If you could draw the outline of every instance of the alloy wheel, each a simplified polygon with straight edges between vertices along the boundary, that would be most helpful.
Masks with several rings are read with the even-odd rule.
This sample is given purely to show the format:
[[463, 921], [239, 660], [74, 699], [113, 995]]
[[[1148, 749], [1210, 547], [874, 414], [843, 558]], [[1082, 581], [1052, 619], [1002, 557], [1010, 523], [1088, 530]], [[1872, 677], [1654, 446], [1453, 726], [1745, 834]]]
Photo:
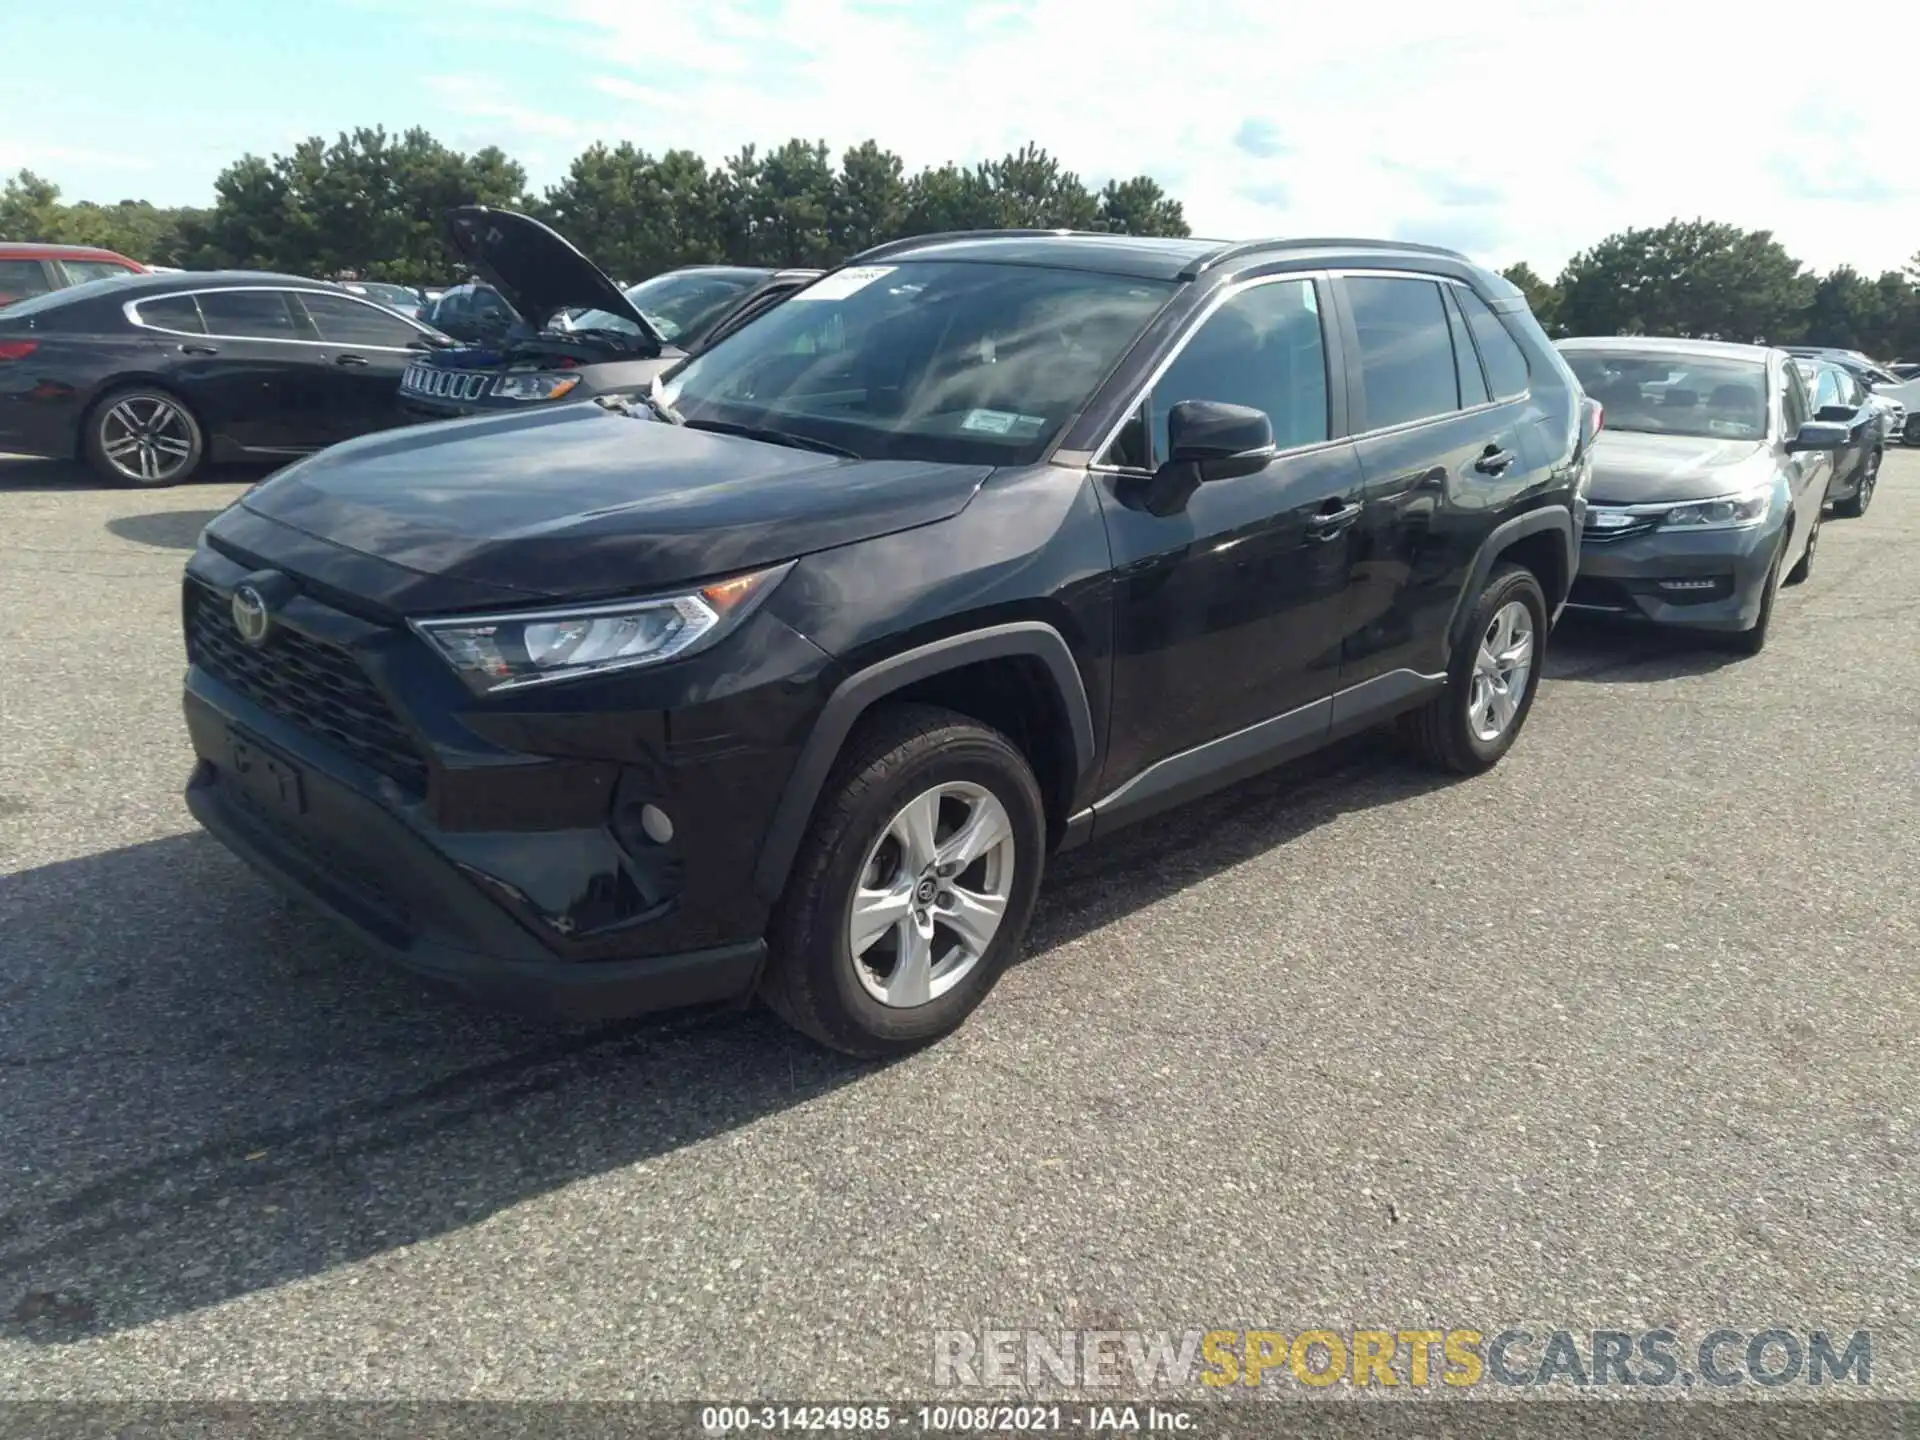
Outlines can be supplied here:
[[1497, 741], [1511, 725], [1526, 694], [1535, 648], [1534, 622], [1526, 604], [1512, 600], [1496, 611], [1483, 635], [1477, 653], [1468, 696], [1468, 722], [1474, 736], [1485, 745]]
[[182, 408], [162, 396], [144, 394], [127, 397], [113, 404], [100, 421], [100, 449], [108, 464], [126, 479], [142, 484], [159, 484], [176, 477], [190, 466], [197, 443], [193, 422]]
[[989, 789], [969, 782], [947, 782], [921, 793], [898, 811], [867, 854], [849, 910], [847, 936], [856, 974], [866, 992], [884, 1005], [901, 1009], [923, 1005], [948, 992], [979, 964], [999, 930], [1013, 890], [1016, 858], [1014, 830], [1005, 806]]

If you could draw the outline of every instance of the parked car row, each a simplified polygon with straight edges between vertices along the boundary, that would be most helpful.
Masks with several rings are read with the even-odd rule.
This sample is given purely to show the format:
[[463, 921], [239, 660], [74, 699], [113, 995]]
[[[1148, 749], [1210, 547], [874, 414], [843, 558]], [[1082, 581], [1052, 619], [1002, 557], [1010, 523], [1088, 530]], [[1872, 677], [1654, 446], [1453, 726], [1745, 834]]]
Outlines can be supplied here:
[[641, 396], [661, 372], [726, 337], [819, 276], [817, 271], [688, 266], [622, 291], [563, 238], [531, 218], [471, 206], [450, 217], [452, 241], [487, 282], [455, 286], [414, 316], [387, 286], [247, 272], [141, 274], [46, 289], [0, 312], [0, 451], [82, 457], [116, 483], [150, 486], [179, 483], [208, 462], [282, 460], [400, 424], [565, 401]]

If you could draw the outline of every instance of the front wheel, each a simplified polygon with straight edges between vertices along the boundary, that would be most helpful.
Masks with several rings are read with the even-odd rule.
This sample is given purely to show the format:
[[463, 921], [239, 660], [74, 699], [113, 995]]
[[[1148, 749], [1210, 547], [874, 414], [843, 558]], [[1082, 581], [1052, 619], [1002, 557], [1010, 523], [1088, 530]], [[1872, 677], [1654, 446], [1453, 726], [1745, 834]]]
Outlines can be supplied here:
[[1037, 897], [1045, 844], [1044, 810], [1038, 786], [1022, 753], [1004, 736], [950, 710], [905, 705], [884, 710], [858, 726], [823, 793], [798, 862], [774, 914], [763, 997], [790, 1025], [833, 1049], [873, 1059], [903, 1053], [953, 1031], [983, 999], [1021, 943]]
[[1754, 625], [1743, 631], [1729, 633], [1725, 642], [1733, 649], [1741, 653], [1751, 655], [1760, 653], [1767, 644], [1776, 593], [1779, 587], [1784, 551], [1774, 558], [1766, 577], [1760, 610]]
[[1512, 564], [1497, 567], [1474, 603], [1466, 628], [1451, 660], [1444, 690], [1401, 720], [1402, 733], [1420, 756], [1439, 768], [1462, 774], [1476, 774], [1491, 768], [1511, 748], [1529, 712], [1537, 687], [1547, 631], [1547, 604], [1537, 579], [1530, 571]]
[[156, 489], [188, 479], [199, 470], [207, 455], [203, 428], [187, 406], [175, 396], [158, 388], [136, 387], [113, 392], [96, 405], [87, 418], [84, 440], [85, 455], [96, 472], [116, 485]]

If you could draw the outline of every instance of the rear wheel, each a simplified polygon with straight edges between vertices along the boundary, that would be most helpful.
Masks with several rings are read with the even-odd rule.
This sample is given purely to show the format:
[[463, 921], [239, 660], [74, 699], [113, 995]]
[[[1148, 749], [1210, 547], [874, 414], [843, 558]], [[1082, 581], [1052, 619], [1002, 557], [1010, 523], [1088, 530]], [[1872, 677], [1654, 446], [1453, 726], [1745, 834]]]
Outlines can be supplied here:
[[1450, 665], [1445, 688], [1417, 710], [1401, 717], [1401, 734], [1422, 757], [1435, 766], [1461, 774], [1476, 774], [1491, 768], [1510, 749], [1530, 709], [1537, 687], [1547, 630], [1547, 603], [1533, 573], [1513, 564], [1496, 568], [1477, 600]]
[[1857, 518], [1863, 515], [1870, 504], [1877, 481], [1882, 455], [1879, 450], [1875, 450], [1868, 457], [1854, 495], [1843, 501], [1836, 502], [1834, 509], [1836, 515], [1847, 518]]
[[206, 444], [202, 426], [182, 400], [158, 388], [135, 387], [113, 392], [96, 405], [87, 418], [83, 449], [96, 472], [114, 484], [145, 488], [165, 487], [192, 477], [205, 462]]
[[1023, 756], [1004, 736], [954, 712], [923, 706], [903, 706], [881, 711], [857, 728], [823, 793], [800, 857], [774, 915], [763, 997], [788, 1023], [827, 1046], [859, 1056], [882, 1057], [915, 1049], [955, 1029], [985, 996], [1021, 943], [1038, 893], [1045, 841], [1044, 811], [1037, 783]]
[[1903, 433], [1904, 444], [1920, 446], [1920, 411], [1907, 417]]

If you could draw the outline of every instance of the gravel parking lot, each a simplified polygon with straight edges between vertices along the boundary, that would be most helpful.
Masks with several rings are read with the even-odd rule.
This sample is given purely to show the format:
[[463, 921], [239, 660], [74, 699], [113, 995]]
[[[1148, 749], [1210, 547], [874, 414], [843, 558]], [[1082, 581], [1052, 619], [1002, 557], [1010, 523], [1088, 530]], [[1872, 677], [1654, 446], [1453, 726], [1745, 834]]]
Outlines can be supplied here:
[[242, 488], [229, 477], [152, 495], [97, 488], [63, 464], [0, 460], [0, 1394], [19, 1396], [926, 1396], [936, 1327], [1479, 1326], [1872, 1329], [1875, 1391], [1920, 1394], [1915, 1384], [1920, 832], [1920, 453], [1893, 453], [1868, 518], [1827, 523], [1812, 581], [1783, 593], [1769, 650], [1750, 661], [1662, 637], [1563, 628], [1526, 735], [1493, 775], [1443, 784], [1366, 739], [1056, 864], [1028, 954], [955, 1039], [885, 1068], [829, 1057], [759, 1013], [565, 1032], [466, 1009], [370, 963], [195, 830], [179, 796], [190, 763], [179, 714], [178, 573], [199, 527]]

